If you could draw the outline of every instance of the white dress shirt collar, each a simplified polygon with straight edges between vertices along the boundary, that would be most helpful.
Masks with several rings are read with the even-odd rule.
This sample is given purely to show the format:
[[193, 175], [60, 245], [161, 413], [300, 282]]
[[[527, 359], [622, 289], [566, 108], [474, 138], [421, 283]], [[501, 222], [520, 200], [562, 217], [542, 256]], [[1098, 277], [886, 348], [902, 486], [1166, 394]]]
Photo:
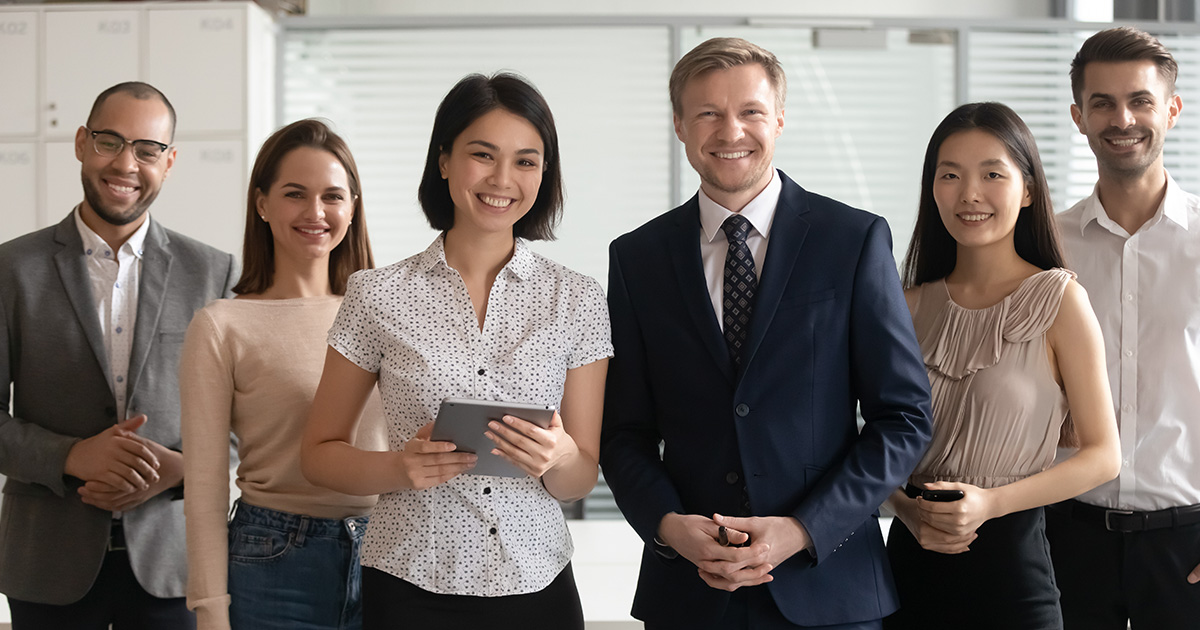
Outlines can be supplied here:
[[[98, 251], [110, 251], [107, 242], [90, 228], [83, 220], [81, 214], [81, 205], [77, 205], [74, 211], [75, 224], [83, 242], [84, 254], [89, 256]], [[148, 230], [150, 219], [148, 215], [140, 227], [126, 241], [121, 248], [124, 252], [133, 254], [136, 258], [141, 259], [143, 255], [144, 243]]]
[[[1187, 193], [1180, 188], [1168, 171], [1166, 177], [1166, 190], [1163, 200], [1153, 216], [1143, 225], [1143, 229], [1155, 225], [1165, 217], [1183, 228], [1188, 230], [1187, 201]], [[1115, 234], [1122, 236], [1129, 236], [1122, 227], [1109, 217], [1099, 198], [1099, 183], [1097, 183], [1091, 196], [1085, 199], [1080, 224], [1080, 231], [1086, 230], [1088, 224], [1094, 221], [1103, 228]]]
[[[738, 213], [745, 217], [757, 232], [765, 238], [769, 238], [769, 233], [782, 188], [781, 179], [772, 167], [772, 177], [767, 186]], [[699, 192], [699, 205], [701, 226], [706, 241], [711, 243], [716, 237], [726, 219], [734, 213], [710, 198], [701, 188]]]

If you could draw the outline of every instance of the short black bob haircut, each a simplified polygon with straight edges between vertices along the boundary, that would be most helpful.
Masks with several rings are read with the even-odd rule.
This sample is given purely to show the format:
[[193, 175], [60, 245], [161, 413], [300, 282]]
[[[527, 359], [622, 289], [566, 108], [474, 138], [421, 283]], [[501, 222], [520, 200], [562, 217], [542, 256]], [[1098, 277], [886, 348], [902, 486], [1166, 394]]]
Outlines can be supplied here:
[[435, 118], [424, 171], [418, 192], [418, 199], [431, 227], [444, 232], [454, 226], [454, 206], [447, 182], [442, 178], [439, 163], [442, 154], [450, 152], [457, 137], [476, 120], [493, 110], [502, 109], [527, 120], [538, 132], [543, 143], [544, 154], [542, 179], [536, 200], [526, 215], [516, 222], [513, 229], [514, 237], [530, 240], [553, 240], [555, 228], [561, 219], [563, 199], [559, 147], [555, 123], [548, 105], [539, 91], [525, 79], [515, 74], [500, 71], [490, 77], [480, 74], [471, 74], [460, 80], [448, 93], [439, 106]]
[[917, 221], [903, 265], [902, 276], [904, 287], [909, 288], [948, 276], [955, 267], [957, 259], [957, 243], [944, 225], [933, 195], [933, 187], [940, 149], [945, 140], [956, 133], [976, 129], [989, 133], [1003, 143], [1009, 156], [1020, 171], [1031, 197], [1031, 205], [1021, 208], [1014, 230], [1014, 244], [1017, 254], [1026, 261], [1043, 270], [1066, 266], [1054, 217], [1048, 186], [1034, 137], [1022, 119], [1008, 106], [995, 102], [981, 102], [962, 105], [947, 115], [935, 130], [929, 142], [924, 161]]

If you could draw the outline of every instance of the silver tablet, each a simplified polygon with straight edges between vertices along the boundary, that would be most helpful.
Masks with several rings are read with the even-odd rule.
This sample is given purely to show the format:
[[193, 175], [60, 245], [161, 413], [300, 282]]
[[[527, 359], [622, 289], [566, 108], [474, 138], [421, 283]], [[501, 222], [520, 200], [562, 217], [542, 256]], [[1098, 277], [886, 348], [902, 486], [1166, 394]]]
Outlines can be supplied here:
[[457, 446], [456, 451], [476, 453], [478, 457], [476, 466], [466, 474], [474, 474], [523, 478], [527, 473], [492, 453], [495, 443], [486, 437], [489, 421], [501, 422], [504, 415], [515, 416], [547, 429], [551, 423], [555, 409], [548, 406], [519, 403], [508, 403], [459, 398], [446, 398], [441, 404], [430, 438], [435, 441], [451, 441]]

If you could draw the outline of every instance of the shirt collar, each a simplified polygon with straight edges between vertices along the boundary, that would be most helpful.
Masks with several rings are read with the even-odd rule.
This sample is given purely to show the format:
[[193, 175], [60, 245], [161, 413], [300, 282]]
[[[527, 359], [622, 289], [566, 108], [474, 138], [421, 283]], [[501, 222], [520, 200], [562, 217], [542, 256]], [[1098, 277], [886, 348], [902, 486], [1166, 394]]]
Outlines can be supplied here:
[[[1147, 221], [1147, 225], [1154, 225], [1165, 217], [1183, 228], [1188, 230], [1187, 201], [1187, 195], [1178, 185], [1168, 171], [1166, 177], [1166, 189], [1163, 200], [1153, 216]], [[1107, 214], [1099, 198], [1099, 183], [1094, 188], [1092, 195], [1085, 201], [1080, 226], [1081, 235], [1088, 224], [1094, 221], [1109, 231], [1123, 230]]]
[[[80, 235], [85, 255], [90, 255], [94, 252], [109, 250], [109, 245], [84, 222], [81, 215], [81, 204], [76, 206], [74, 213], [75, 224]], [[144, 244], [148, 231], [150, 220], [148, 216], [139, 227], [126, 241], [122, 246], [121, 250], [132, 254], [139, 259], [143, 257]]]
[[[753, 228], [765, 238], [769, 238], [769, 233], [782, 189], [781, 179], [772, 167], [772, 177], [767, 186], [738, 213], [747, 219]], [[734, 213], [713, 200], [701, 188], [699, 195], [700, 220], [703, 233], [708, 242], [712, 242], [715, 238], [725, 220]]]
[[[507, 272], [522, 280], [528, 279], [535, 273], [535, 255], [528, 247], [523, 239], [516, 237], [513, 254], [502, 270]], [[428, 248], [417, 257], [417, 268], [423, 272], [429, 271], [439, 264], [449, 269], [445, 256], [444, 245], [444, 233], [438, 235]]]

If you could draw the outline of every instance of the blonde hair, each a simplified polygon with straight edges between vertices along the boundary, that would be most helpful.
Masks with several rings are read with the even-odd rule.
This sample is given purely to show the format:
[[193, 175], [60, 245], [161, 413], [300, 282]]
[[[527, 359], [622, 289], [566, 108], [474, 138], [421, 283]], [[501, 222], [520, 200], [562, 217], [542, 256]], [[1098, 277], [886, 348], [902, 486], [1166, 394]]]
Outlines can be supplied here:
[[775, 92], [777, 110], [783, 111], [786, 95], [786, 78], [783, 68], [773, 53], [744, 39], [738, 38], [712, 38], [700, 44], [683, 56], [675, 66], [670, 78], [669, 89], [673, 111], [677, 116], [682, 113], [681, 96], [688, 82], [701, 75], [714, 70], [723, 70], [742, 65], [756, 63], [763, 67]]

